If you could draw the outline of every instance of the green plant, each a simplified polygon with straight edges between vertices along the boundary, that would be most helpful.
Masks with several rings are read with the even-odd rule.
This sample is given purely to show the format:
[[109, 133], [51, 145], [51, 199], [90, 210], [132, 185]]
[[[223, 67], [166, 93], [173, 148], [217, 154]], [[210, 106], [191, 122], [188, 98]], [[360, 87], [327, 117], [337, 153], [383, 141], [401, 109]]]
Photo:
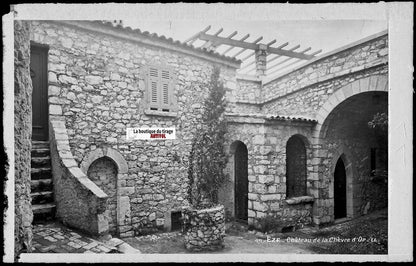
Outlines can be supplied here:
[[374, 115], [372, 120], [368, 122], [368, 126], [371, 128], [375, 129], [379, 129], [384, 133], [386, 133], [388, 129], [388, 117], [386, 113], [382, 112], [383, 113], [378, 113]]
[[189, 180], [188, 199], [191, 205], [196, 208], [204, 208], [213, 206], [218, 204], [218, 191], [225, 181], [226, 177], [224, 173], [224, 169], [226, 165], [226, 155], [224, 150], [224, 146], [226, 129], [226, 122], [224, 116], [226, 106], [225, 95], [226, 91], [223, 84], [220, 80], [220, 72], [218, 68], [214, 68], [208, 86], [209, 95], [204, 102], [204, 110], [202, 118], [201, 129], [195, 135], [192, 144], [189, 160], [188, 176]]
[[379, 147], [377, 148], [381, 150], [381, 152], [379, 152], [385, 156], [380, 157], [380, 164], [384, 166], [384, 168], [377, 169], [373, 170], [370, 174], [370, 180], [377, 183], [378, 182], [387, 183], [388, 175], [387, 169], [388, 169], [387, 157], [388, 131], [388, 115], [384, 112], [374, 114], [372, 121], [371, 119], [368, 123], [369, 128], [374, 129], [375, 137]]

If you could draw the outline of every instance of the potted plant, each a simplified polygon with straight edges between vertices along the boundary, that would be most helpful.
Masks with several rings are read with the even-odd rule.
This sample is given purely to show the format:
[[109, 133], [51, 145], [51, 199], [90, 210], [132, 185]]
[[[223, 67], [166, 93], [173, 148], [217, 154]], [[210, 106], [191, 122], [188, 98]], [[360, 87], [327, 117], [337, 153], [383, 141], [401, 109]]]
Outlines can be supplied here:
[[225, 96], [225, 89], [219, 77], [220, 73], [219, 68], [214, 68], [208, 87], [209, 94], [204, 103], [204, 110], [202, 118], [201, 129], [196, 132], [189, 157], [189, 165], [188, 174], [189, 180], [188, 199], [190, 206], [183, 209], [183, 230], [185, 241], [185, 245], [188, 250], [198, 251], [207, 250], [215, 250], [223, 248], [223, 239], [225, 235], [225, 227], [224, 206], [218, 203], [218, 191], [224, 183], [226, 179], [224, 172], [226, 164], [226, 155], [224, 149], [226, 126], [224, 115], [226, 105]]

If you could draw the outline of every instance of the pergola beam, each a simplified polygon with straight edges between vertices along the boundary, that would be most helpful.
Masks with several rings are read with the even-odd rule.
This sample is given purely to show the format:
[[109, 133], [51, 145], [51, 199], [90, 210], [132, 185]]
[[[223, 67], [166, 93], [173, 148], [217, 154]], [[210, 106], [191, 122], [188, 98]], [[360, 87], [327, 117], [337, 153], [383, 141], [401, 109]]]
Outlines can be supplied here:
[[[248, 49], [243, 49], [241, 50], [236, 54], [231, 57], [236, 57]], [[263, 38], [264, 37], [260, 37], [251, 43], [255, 44], [262, 40]]]
[[[212, 45], [212, 42], [208, 41], [205, 41], [204, 45], [201, 46], [201, 48], [207, 48]], [[221, 28], [212, 36], [218, 36], [223, 30], [223, 28]]]
[[[228, 36], [226, 37], [220, 37], [217, 35], [208, 35], [204, 33], [202, 33], [199, 35], [199, 39], [204, 40], [208, 41], [207, 42], [202, 48], [215, 47], [215, 48], [219, 46], [220, 45], [225, 44], [227, 43], [221, 43], [217, 41], [215, 41], [216, 38], [221, 39], [231, 40], [231, 38], [237, 34], [239, 33], [236, 31], [235, 31]], [[201, 37], [202, 35], [206, 36], [210, 36], [213, 37], [210, 39], [204, 38]], [[212, 38], [213, 38], [215, 40], [212, 40]], [[237, 41], [235, 40], [233, 40], [233, 41]], [[205, 45], [209, 44], [208, 45], [208, 46]]]
[[[256, 63], [255, 62], [254, 60], [253, 62], [252, 62], [245, 66], [241, 67], [241, 69], [247, 68], [248, 67]], [[288, 45], [289, 43], [287, 42], [283, 44], [276, 48], [279, 49], [280, 49]], [[297, 46], [289, 50], [290, 51], [296, 50], [296, 49], [300, 47], [300, 45]], [[269, 46], [275, 42], [275, 40], [271, 42], [266, 46]], [[275, 58], [277, 58], [281, 57], [281, 55], [280, 55]], [[254, 54], [253, 52], [250, 56], [254, 55]], [[244, 59], [243, 60], [243, 61], [248, 58], [248, 57]], [[271, 61], [267, 61], [268, 64]]]
[[[235, 48], [237, 48], [232, 46], [230, 47], [225, 51], [221, 54], [224, 55], [231, 50]], [[238, 41], [243, 41], [247, 39], [248, 37], [249, 39], [250, 34], [245, 35], [243, 38], [242, 38]]]
[[199, 36], [200, 39], [203, 40], [210, 41], [216, 46], [217, 46], [221, 44], [233, 46], [238, 47], [255, 50], [257, 49], [257, 45], [251, 43], [243, 42], [239, 42], [241, 41], [231, 39], [231, 37], [235, 35], [235, 34], [230, 37], [224, 37], [214, 36], [203, 33], [202, 32]]
[[[279, 55], [267, 61], [268, 64], [282, 57], [282, 55]], [[299, 48], [300, 46], [301, 45], [296, 45], [296, 46], [290, 49], [289, 50], [289, 51], [293, 51]]]
[[[250, 35], [248, 34], [238, 40], [232, 38], [238, 33], [235, 31], [226, 37], [222, 37], [218, 35], [224, 30], [222, 28], [214, 34], [207, 34], [211, 26], [208, 27], [194, 35], [184, 42], [191, 44], [197, 40], [202, 41], [200, 47], [212, 50], [224, 50], [220, 54], [224, 56], [231, 53], [234, 48], [240, 49], [235, 54], [230, 56], [235, 58], [248, 50], [252, 50], [241, 57], [242, 64], [238, 72], [247, 74], [256, 69], [256, 76], [263, 76], [266, 74], [275, 73], [283, 69], [300, 62], [313, 59], [315, 56], [323, 50], [320, 50], [310, 54], [305, 53], [311, 49], [310, 47], [299, 52], [294, 51], [301, 46], [297, 45], [289, 49], [284, 49], [289, 43], [287, 42], [277, 47], [270, 47], [277, 41], [275, 39], [265, 45], [259, 42], [264, 38], [261, 37], [252, 42], [246, 42]], [[270, 64], [282, 57], [286, 57], [272, 65]], [[227, 46], [223, 49], [217, 49], [222, 45]], [[291, 60], [296, 60], [293, 62], [286, 63]]]
[[[293, 59], [295, 58], [288, 58], [284, 60], [279, 62], [278, 63], [274, 65], [269, 67], [269, 69], [271, 69], [288, 61]], [[301, 53], [303, 53], [308, 51], [312, 48], [310, 47], [300, 52]], [[301, 58], [300, 60], [302, 60]]]
[[210, 24], [209, 26], [205, 28], [205, 29], [200, 32], [199, 32], [191, 37], [184, 41], [184, 43], [186, 43], [191, 42], [188, 44], [192, 45], [193, 42], [196, 41], [201, 33], [205, 33], [211, 28]]
[[[275, 67], [276, 67], [288, 61], [293, 58], [289, 58], [289, 59], [284, 60], [275, 65], [271, 67], [267, 70], [267, 74], [270, 75], [275, 73], [283, 69], [300, 62], [300, 61], [304, 61], [302, 59], [298, 59], [295, 61], [276, 69]], [[321, 50], [319, 50], [315, 52], [309, 55], [313, 56], [323, 51]], [[304, 51], [302, 52], [305, 52], [311, 49], [310, 47]]]
[[[240, 41], [232, 39], [232, 38], [235, 34], [230, 37], [221, 37], [217, 36], [209, 35], [205, 33], [200, 33], [199, 35], [199, 39], [208, 41], [212, 42], [212, 45], [216, 47], [223, 44], [224, 45], [228, 45], [242, 48], [254, 50], [258, 50], [259, 49], [259, 45], [242, 41]], [[280, 48], [267, 47], [267, 50], [266, 50], [268, 54], [276, 54], [284, 56], [302, 59], [308, 60], [313, 58], [313, 57], [301, 53], [293, 52], [289, 50], [285, 50]]]

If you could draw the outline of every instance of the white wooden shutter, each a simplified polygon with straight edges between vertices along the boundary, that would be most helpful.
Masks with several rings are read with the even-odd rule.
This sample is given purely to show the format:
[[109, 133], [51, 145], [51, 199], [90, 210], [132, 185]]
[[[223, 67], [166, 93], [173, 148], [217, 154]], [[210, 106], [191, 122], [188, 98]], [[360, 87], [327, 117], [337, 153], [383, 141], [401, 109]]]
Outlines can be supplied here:
[[149, 103], [149, 107], [152, 109], [158, 109], [160, 104], [160, 95], [159, 91], [160, 91], [159, 87], [160, 87], [159, 73], [159, 69], [154, 67], [149, 67], [149, 71], [148, 73], [149, 77], [148, 86], [148, 93], [149, 97], [148, 99]]
[[161, 72], [161, 89], [161, 99], [160, 106], [163, 112], [164, 111], [170, 111], [171, 106], [170, 105], [170, 98], [171, 98], [170, 94], [171, 80], [170, 75], [171, 77], [170, 71], [166, 69], [162, 69]]
[[149, 107], [152, 110], [162, 111], [166, 112], [170, 112], [174, 109], [173, 92], [173, 86], [174, 86], [172, 70], [170, 68], [155, 66], [148, 66], [148, 86], [147, 90]]

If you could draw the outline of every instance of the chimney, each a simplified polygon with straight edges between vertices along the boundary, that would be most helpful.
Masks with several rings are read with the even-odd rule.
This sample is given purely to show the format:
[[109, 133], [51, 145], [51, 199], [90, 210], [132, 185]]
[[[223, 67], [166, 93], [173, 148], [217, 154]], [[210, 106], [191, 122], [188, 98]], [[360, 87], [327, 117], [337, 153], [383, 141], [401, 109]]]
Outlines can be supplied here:
[[108, 22], [113, 23], [111, 24], [115, 27], [123, 27], [123, 21], [121, 20], [104, 20], [104, 22]]

